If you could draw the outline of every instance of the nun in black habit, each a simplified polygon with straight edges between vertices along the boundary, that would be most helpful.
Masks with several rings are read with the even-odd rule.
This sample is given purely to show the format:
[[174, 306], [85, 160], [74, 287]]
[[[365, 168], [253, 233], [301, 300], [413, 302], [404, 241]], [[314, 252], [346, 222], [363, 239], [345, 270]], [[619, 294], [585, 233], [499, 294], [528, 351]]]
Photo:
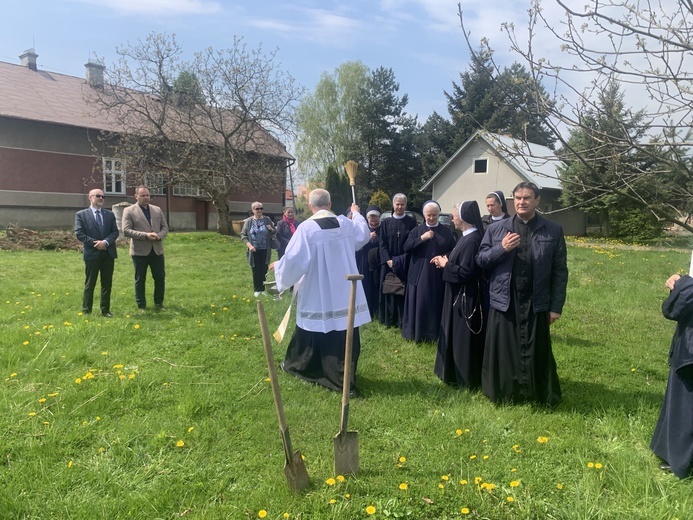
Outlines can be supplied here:
[[364, 277], [362, 284], [366, 297], [371, 317], [376, 318], [380, 296], [380, 231], [381, 227], [380, 222], [380, 210], [378, 206], [372, 205], [367, 208], [366, 217], [370, 232], [370, 241], [363, 248], [356, 252], [356, 260], [359, 271]]
[[403, 246], [411, 230], [417, 226], [415, 218], [406, 214], [407, 197], [402, 193], [394, 194], [392, 202], [393, 206], [392, 216], [381, 220], [380, 260], [381, 264], [380, 281], [381, 295], [379, 301], [378, 317], [380, 322], [389, 327], [393, 326], [398, 328], [402, 326], [402, 321], [405, 297], [401, 295], [383, 293], [383, 289], [385, 278], [392, 271], [402, 282], [406, 283], [406, 276], [408, 261]]
[[441, 269], [437, 269], [432, 261], [434, 257], [448, 254], [455, 246], [454, 236], [449, 227], [438, 223], [440, 207], [436, 201], [427, 201], [423, 207], [424, 223], [412, 230], [404, 244], [404, 250], [409, 256], [409, 260], [402, 326], [402, 337], [418, 342], [428, 341], [433, 342], [437, 341], [440, 328], [444, 288]]
[[663, 403], [650, 445], [653, 452], [667, 463], [662, 469], [670, 469], [678, 478], [686, 478], [693, 475], [693, 400], [693, 277], [674, 275], [667, 280], [666, 285], [672, 291], [661, 307], [665, 318], [678, 322], [672, 339], [669, 356], [670, 371]]
[[480, 387], [484, 345], [484, 322], [482, 306], [482, 293], [486, 287], [481, 270], [476, 264], [475, 259], [481, 242], [483, 226], [477, 201], [466, 201], [453, 208], [453, 220], [455, 227], [463, 233], [449, 256], [438, 256], [433, 259], [435, 265], [443, 270], [443, 280], [445, 284], [441, 325], [434, 371], [439, 378], [447, 384], [474, 389]]
[[491, 223], [509, 218], [506, 200], [504, 194], [500, 189], [487, 194], [485, 201], [487, 210], [490, 213], [481, 217], [483, 224], [483, 229], [479, 230], [483, 233]]

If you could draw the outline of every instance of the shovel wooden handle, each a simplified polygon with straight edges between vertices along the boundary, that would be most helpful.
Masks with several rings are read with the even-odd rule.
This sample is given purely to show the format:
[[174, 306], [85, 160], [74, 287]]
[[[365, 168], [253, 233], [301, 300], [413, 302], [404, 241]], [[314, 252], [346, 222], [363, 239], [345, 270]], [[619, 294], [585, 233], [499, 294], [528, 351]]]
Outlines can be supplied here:
[[355, 316], [355, 307], [357, 287], [357, 282], [365, 277], [359, 274], [351, 274], [346, 276], [346, 280], [352, 282], [351, 286], [347, 322], [344, 367], [343, 392], [342, 399], [342, 408], [340, 424], [340, 433], [346, 432], [348, 420], [350, 389], [352, 373], [352, 361], [353, 339]]
[[257, 300], [258, 315], [262, 333], [264, 349], [268, 367], [273, 395], [284, 447], [287, 462], [292, 460], [292, 447], [283, 407], [276, 369], [275, 367], [269, 331], [262, 301]]

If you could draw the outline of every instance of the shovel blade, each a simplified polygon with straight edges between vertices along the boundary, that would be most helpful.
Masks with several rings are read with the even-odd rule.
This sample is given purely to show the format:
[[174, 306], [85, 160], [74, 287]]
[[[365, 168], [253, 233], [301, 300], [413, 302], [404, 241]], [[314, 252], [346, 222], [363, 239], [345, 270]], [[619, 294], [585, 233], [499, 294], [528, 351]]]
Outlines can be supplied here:
[[310, 484], [310, 479], [302, 457], [299, 451], [295, 451], [291, 459], [285, 462], [284, 471], [286, 478], [290, 488], [291, 492], [295, 493], [307, 488]]
[[356, 474], [359, 470], [359, 459], [358, 432], [354, 431], [344, 431], [337, 433], [334, 437], [334, 466], [336, 475]]

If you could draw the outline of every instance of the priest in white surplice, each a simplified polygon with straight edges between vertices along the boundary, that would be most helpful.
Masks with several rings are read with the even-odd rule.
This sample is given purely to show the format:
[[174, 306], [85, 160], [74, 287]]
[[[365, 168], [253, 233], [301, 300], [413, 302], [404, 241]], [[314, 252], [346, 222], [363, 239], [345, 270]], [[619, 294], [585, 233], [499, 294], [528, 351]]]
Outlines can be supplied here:
[[[314, 215], [298, 226], [287, 247], [284, 256], [273, 265], [277, 287], [281, 291], [293, 285], [297, 300], [296, 327], [287, 349], [286, 357], [281, 366], [286, 372], [301, 378], [341, 392], [343, 384], [344, 360], [348, 307], [351, 282], [344, 278], [349, 274], [359, 274], [354, 253], [370, 241], [370, 232], [366, 219], [360, 214], [358, 205], [351, 206], [352, 215], [351, 220], [344, 216], [332, 214], [330, 193], [323, 189], [313, 189], [309, 196], [309, 208]], [[353, 343], [353, 373], [355, 374], [360, 351], [359, 326], [370, 321], [370, 313], [360, 280], [357, 289]], [[353, 395], [359, 395], [352, 381], [351, 387]]]

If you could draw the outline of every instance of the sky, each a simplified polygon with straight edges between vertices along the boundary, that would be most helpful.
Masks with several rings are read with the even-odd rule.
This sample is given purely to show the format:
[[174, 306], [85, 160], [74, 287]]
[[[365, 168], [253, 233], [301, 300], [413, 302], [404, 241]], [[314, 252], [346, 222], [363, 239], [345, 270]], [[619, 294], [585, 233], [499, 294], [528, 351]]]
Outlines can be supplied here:
[[[277, 60], [307, 91], [313, 91], [323, 72], [331, 73], [344, 62], [359, 60], [372, 69], [382, 66], [393, 70], [400, 85], [399, 95], [408, 94], [407, 113], [418, 115], [422, 124], [433, 111], [448, 117], [444, 93], [468, 66], [468, 53], [457, 13], [457, 0], [354, 0], [347, 2], [328, 0], [290, 0], [270, 2], [259, 0], [33, 0], [13, 1], [5, 0], [0, 11], [0, 61], [20, 64], [19, 55], [30, 47], [36, 49], [38, 69], [82, 77], [85, 73], [84, 64], [90, 59], [101, 58], [107, 66], [116, 60], [115, 48], [134, 42], [152, 32], [174, 34], [187, 54], [206, 48], [223, 49], [232, 48], [234, 36], [242, 37], [250, 49], [260, 46], [267, 52], [277, 50]], [[529, 6], [529, 0], [499, 0], [494, 3], [462, 0], [462, 8], [473, 32], [472, 42], [487, 36], [501, 52], [495, 56], [504, 62], [503, 49], [508, 47], [507, 39], [499, 31], [501, 21], [522, 22]]]

